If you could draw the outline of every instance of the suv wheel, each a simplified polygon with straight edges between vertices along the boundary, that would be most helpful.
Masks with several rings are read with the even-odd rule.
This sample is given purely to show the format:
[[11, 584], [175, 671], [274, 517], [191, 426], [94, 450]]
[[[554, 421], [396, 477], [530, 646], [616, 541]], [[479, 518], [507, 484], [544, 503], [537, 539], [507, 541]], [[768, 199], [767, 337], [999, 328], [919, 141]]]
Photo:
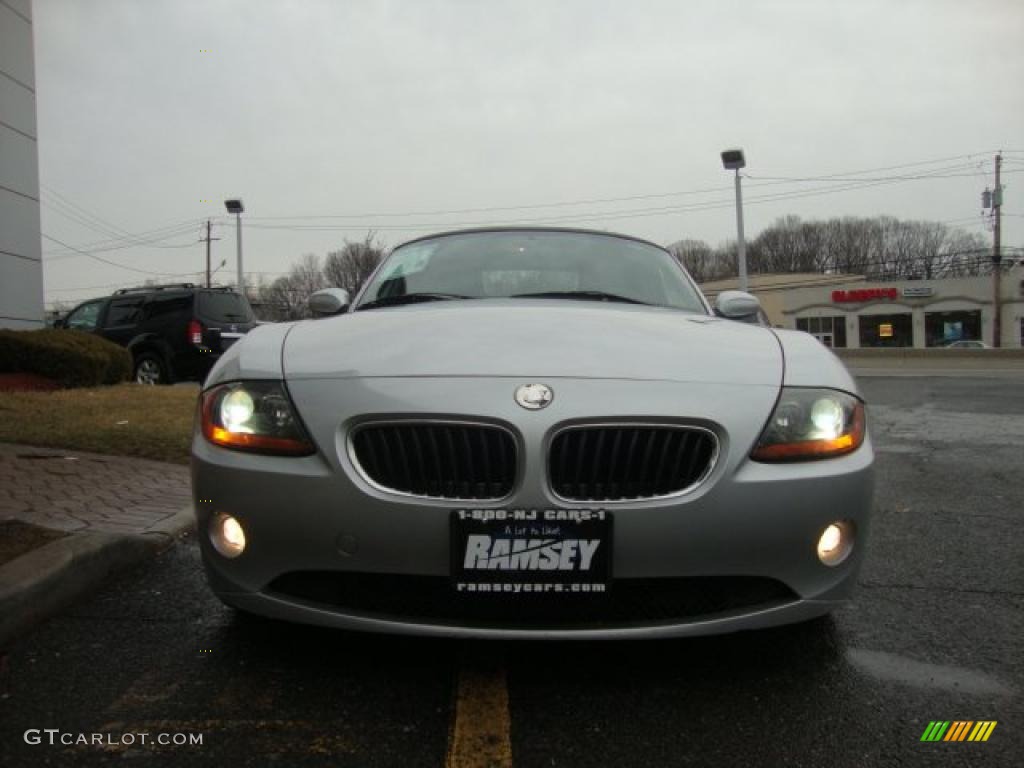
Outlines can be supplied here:
[[153, 353], [143, 353], [136, 358], [134, 366], [134, 379], [137, 383], [147, 385], [158, 385], [169, 384], [170, 380], [166, 366], [159, 356]]

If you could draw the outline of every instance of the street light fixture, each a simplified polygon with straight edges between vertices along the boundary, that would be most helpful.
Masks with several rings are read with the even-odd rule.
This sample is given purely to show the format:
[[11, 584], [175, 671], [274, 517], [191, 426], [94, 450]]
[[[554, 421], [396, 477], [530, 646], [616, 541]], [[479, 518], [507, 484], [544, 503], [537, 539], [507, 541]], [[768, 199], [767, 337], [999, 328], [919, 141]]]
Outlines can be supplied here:
[[737, 221], [739, 289], [743, 291], [748, 291], [748, 285], [745, 243], [743, 223], [743, 213], [740, 169], [744, 168], [746, 164], [744, 154], [742, 149], [737, 148], [723, 151], [721, 155], [723, 166], [726, 170], [734, 170], [735, 174], [736, 212]]
[[226, 209], [229, 214], [234, 214], [236, 218], [237, 271], [237, 287], [240, 294], [245, 295], [243, 271], [242, 239], [242, 235], [240, 215], [244, 210], [243, 201], [239, 198], [225, 200], [225, 205]]

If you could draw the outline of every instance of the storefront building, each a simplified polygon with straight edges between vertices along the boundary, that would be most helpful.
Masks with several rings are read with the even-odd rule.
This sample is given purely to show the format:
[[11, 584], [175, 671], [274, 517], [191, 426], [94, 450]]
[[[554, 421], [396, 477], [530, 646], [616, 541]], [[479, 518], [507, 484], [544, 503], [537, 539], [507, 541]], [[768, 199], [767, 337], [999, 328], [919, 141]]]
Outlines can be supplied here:
[[[995, 317], [992, 276], [932, 280], [851, 283], [838, 288], [803, 288], [787, 291], [783, 299], [783, 327], [803, 330], [815, 336], [825, 344], [836, 348], [941, 347], [959, 341], [980, 341], [994, 347]], [[1024, 328], [1024, 300], [1022, 296], [1022, 271], [1019, 266], [1005, 272], [1002, 279], [1000, 347], [1021, 347]]]
[[[873, 282], [851, 275], [753, 275], [750, 280], [750, 291], [759, 298], [772, 326], [806, 331], [828, 346], [837, 348], [940, 347], [958, 341], [980, 341], [993, 347], [995, 322], [993, 279], [991, 275], [933, 280], [901, 280]], [[1019, 264], [1002, 272], [1000, 347], [1021, 348], [1024, 332], [1024, 268]], [[712, 300], [720, 291], [737, 288], [735, 279], [702, 285], [705, 292]]]

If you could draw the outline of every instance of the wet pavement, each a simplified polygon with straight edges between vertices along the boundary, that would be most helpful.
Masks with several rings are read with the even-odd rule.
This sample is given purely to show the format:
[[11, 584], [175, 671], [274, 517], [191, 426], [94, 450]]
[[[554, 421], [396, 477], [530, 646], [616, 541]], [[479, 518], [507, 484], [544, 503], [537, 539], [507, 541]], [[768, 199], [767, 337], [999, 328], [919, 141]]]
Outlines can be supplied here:
[[[146, 567], [119, 578], [90, 600], [45, 624], [14, 646], [0, 664], [0, 765], [445, 765], [461, 672], [479, 666], [501, 670], [508, 711], [461, 711], [459, 716], [504, 726], [516, 766], [666, 765], [925, 766], [1018, 766], [1024, 753], [1024, 569], [1019, 535], [1024, 514], [1024, 401], [1015, 382], [1005, 379], [871, 378], [861, 382], [871, 405], [873, 438], [879, 451], [877, 506], [858, 599], [831, 619], [793, 627], [713, 638], [647, 643], [479, 643], [367, 636], [238, 617], [206, 591], [194, 540], [188, 539]], [[203, 745], [72, 745], [26, 744], [25, 730], [51, 728], [76, 737], [81, 733], [203, 734]], [[920, 742], [921, 735], [932, 720], [999, 721], [987, 742]]]

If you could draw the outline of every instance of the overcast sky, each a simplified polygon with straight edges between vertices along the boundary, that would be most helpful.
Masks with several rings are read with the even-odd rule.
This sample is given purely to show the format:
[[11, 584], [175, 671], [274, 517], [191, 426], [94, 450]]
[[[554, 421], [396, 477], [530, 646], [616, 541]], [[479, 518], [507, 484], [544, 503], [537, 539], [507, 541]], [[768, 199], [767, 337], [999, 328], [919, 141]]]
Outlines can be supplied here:
[[[305, 252], [322, 255], [374, 227], [386, 244], [471, 223], [537, 222], [575, 224], [639, 235], [664, 244], [689, 236], [717, 243], [736, 236], [731, 177], [720, 166], [719, 151], [735, 145], [745, 149], [748, 239], [783, 214], [812, 218], [879, 214], [947, 221], [988, 236], [980, 217], [980, 190], [993, 183], [993, 152], [1006, 149], [1004, 244], [1024, 245], [1024, 98], [1024, 4], [1016, 0], [880, 0], [751, 2], [655, 0], [436, 0], [313, 2], [146, 0], [34, 0], [43, 233], [84, 250], [117, 246], [94, 254], [142, 272], [107, 265], [44, 240], [46, 299], [81, 300], [155, 275], [194, 273], [204, 267], [199, 220], [224, 221], [224, 198], [242, 196], [246, 269], [273, 277]], [[215, 225], [214, 261], [229, 260], [218, 276], [234, 276], [234, 227]], [[879, 180], [874, 186], [828, 192], [855, 183], [777, 180], [826, 176]], [[159, 242], [126, 247], [126, 232]], [[924, 174], [946, 178], [894, 181], [888, 177]], [[443, 213], [501, 206], [509, 210]], [[758, 202], [758, 196], [802, 194]]]

